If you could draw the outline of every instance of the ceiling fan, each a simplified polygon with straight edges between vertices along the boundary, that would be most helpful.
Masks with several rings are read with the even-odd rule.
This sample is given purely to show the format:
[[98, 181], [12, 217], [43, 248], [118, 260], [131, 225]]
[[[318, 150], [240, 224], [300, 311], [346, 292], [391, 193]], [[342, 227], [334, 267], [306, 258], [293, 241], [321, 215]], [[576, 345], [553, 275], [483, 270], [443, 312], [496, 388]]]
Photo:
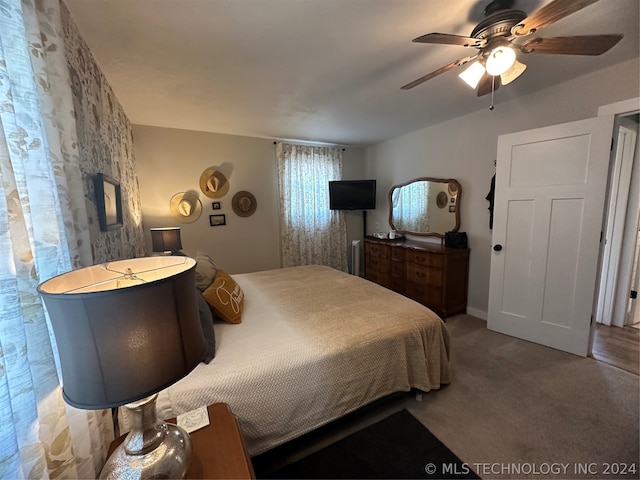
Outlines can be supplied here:
[[594, 3], [599, 0], [554, 0], [530, 15], [520, 10], [513, 9], [514, 0], [493, 0], [484, 10], [485, 19], [474, 28], [469, 37], [439, 33], [429, 33], [413, 39], [413, 42], [420, 43], [455, 45], [478, 50], [478, 52], [450, 63], [401, 87], [404, 91], [410, 89], [454, 68], [473, 62], [459, 76], [482, 96], [493, 92], [501, 85], [506, 85], [520, 76], [527, 67], [517, 59], [517, 52], [523, 53], [579, 55], [599, 55], [609, 50], [623, 38], [622, 34], [589, 35], [564, 37], [528, 38], [541, 29]]

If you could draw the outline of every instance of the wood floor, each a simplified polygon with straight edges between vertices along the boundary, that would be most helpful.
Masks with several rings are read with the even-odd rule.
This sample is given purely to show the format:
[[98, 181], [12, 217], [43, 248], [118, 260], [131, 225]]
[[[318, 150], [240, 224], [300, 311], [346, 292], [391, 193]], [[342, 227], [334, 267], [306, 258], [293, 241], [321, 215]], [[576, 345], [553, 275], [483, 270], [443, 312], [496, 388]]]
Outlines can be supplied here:
[[608, 326], [597, 324], [593, 342], [592, 355], [595, 359], [633, 373], [640, 376], [640, 330], [629, 326], [623, 328]]

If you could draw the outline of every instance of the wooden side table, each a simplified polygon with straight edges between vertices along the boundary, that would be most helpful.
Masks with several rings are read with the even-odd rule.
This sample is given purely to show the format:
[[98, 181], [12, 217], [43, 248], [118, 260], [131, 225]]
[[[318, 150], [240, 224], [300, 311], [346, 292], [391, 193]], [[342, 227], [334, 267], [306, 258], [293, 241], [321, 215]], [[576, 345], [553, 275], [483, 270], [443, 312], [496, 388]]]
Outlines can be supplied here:
[[[190, 433], [192, 444], [192, 453], [191, 462], [186, 478], [191, 479], [254, 479], [255, 475], [237, 419], [226, 404], [220, 403], [208, 406], [210, 425]], [[125, 438], [126, 434], [113, 441], [109, 449], [109, 456]], [[175, 417], [166, 421], [170, 423], [175, 423]]]

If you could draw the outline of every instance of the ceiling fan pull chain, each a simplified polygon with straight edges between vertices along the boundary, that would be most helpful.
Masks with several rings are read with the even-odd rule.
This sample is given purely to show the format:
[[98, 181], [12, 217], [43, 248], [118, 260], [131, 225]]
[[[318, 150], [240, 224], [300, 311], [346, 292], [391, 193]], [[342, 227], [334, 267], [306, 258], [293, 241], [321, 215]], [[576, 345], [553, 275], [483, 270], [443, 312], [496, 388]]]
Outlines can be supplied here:
[[495, 107], [494, 105], [494, 101], [495, 81], [495, 76], [492, 76], [491, 91], [491, 103], [489, 109], [489, 110], [493, 111]]

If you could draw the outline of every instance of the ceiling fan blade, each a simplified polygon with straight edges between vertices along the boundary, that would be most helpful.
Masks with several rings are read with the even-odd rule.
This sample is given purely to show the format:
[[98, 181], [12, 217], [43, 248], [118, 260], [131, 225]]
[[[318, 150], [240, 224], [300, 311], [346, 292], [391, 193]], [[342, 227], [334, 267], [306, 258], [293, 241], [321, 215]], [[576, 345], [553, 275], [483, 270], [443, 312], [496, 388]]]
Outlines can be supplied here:
[[623, 34], [614, 34], [610, 35], [599, 35], [560, 37], [534, 38], [521, 46], [521, 51], [525, 53], [556, 54], [583, 55], [599, 55], [605, 53], [619, 42], [623, 38]]
[[480, 81], [477, 88], [477, 96], [480, 97], [489, 94], [492, 90], [497, 91], [500, 85], [500, 76], [493, 76], [486, 73]]
[[592, 4], [599, 0], [554, 0], [527, 17], [516, 25], [512, 27], [511, 32], [514, 36], [524, 36], [529, 35], [543, 28]]
[[405, 85], [400, 88], [403, 90], [407, 90], [415, 87], [433, 78], [454, 68], [462, 65], [476, 58], [478, 55], [473, 56], [460, 59], [455, 61], [438, 69]]
[[483, 39], [479, 39], [471, 37], [467, 37], [455, 35], [439, 33], [429, 33], [413, 39], [413, 42], [420, 43], [438, 44], [455, 45], [459, 46], [480, 48], [486, 45], [487, 41]]

